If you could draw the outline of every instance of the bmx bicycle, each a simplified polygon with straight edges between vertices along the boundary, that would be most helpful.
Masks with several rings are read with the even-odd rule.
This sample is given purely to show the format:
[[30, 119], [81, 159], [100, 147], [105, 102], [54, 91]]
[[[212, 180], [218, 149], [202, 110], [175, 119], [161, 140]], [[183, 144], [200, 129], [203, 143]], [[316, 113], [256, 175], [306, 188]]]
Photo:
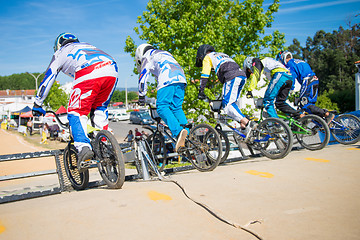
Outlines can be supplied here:
[[[353, 115], [349, 114], [341, 114], [337, 116], [329, 123], [329, 128], [332, 135], [336, 141], [344, 145], [357, 143], [360, 139], [360, 119], [357, 117]], [[336, 111], [332, 111], [330, 112], [336, 115], [337, 113]]]
[[298, 119], [294, 118], [293, 116], [287, 115], [278, 114], [278, 116], [284, 120], [290, 127], [293, 133], [300, 145], [309, 150], [318, 150], [322, 149], [329, 143], [330, 137], [330, 131], [328, 126], [326, 122], [320, 117], [316, 115], [312, 114], [308, 114]]
[[[112, 133], [106, 130], [97, 129], [91, 126], [88, 126], [88, 136], [91, 141], [91, 145], [94, 153], [94, 157], [82, 163], [82, 167], [86, 169], [81, 173], [77, 167], [78, 153], [73, 143], [74, 143], [72, 136], [71, 136], [70, 140], [64, 150], [63, 157], [64, 166], [66, 174], [72, 186], [76, 190], [81, 190], [87, 188], [89, 181], [89, 172], [88, 168], [95, 164], [97, 165], [100, 175], [108, 187], [113, 189], [117, 189], [121, 188], [125, 180], [125, 170], [123, 154], [119, 145]], [[55, 112], [51, 111], [45, 111], [48, 113], [52, 113], [55, 117], [57, 123], [61, 125], [65, 129], [69, 129], [69, 123], [63, 123]]]
[[[291, 150], [293, 145], [293, 136], [288, 125], [280, 119], [276, 118], [268, 118], [264, 120], [260, 119], [256, 121], [258, 125], [250, 134], [249, 140], [245, 142], [246, 135], [239, 130], [228, 123], [228, 120], [234, 120], [221, 112], [222, 106], [222, 99], [218, 100], [209, 100], [211, 110], [217, 113], [217, 119], [216, 117], [217, 124], [215, 128], [225, 143], [224, 148], [224, 152], [221, 158], [221, 162], [225, 161], [229, 155], [230, 147], [229, 141], [227, 136], [222, 129], [222, 125], [226, 125], [233, 133], [234, 139], [240, 150], [241, 148], [240, 144], [245, 143], [251, 151], [256, 150], [260, 152], [265, 156], [271, 159], [285, 158]], [[263, 109], [262, 105], [256, 104], [257, 108]]]
[[[205, 123], [202, 123], [195, 126], [188, 124], [182, 127], [190, 129], [190, 131], [185, 141], [185, 147], [178, 150], [178, 154], [182, 157], [183, 160], [188, 161], [199, 171], [212, 171], [217, 167], [221, 159], [222, 145], [220, 137], [217, 131], [211, 126]], [[157, 112], [157, 109], [148, 104], [151, 116], [156, 122], [156, 128], [146, 140], [148, 144], [146, 146], [150, 155], [153, 155], [153, 160], [159, 171], [163, 171], [167, 162], [168, 153], [167, 152], [166, 144], [176, 144], [176, 140], [173, 138], [169, 128], [165, 124], [161, 122], [161, 119]]]

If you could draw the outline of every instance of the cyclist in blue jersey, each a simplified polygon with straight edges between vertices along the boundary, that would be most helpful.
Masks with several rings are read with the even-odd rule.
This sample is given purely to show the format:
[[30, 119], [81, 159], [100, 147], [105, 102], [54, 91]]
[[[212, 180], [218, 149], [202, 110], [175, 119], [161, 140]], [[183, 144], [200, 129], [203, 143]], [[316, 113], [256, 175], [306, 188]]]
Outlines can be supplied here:
[[198, 49], [196, 59], [196, 67], [202, 67], [200, 82], [200, 88], [198, 96], [199, 99], [205, 99], [206, 97], [204, 90], [210, 76], [211, 70], [214, 70], [219, 80], [223, 85], [222, 94], [223, 98], [222, 105], [225, 114], [239, 122], [242, 130], [246, 136], [245, 143], [248, 139], [251, 131], [255, 126], [255, 122], [249, 121], [241, 111], [237, 104], [242, 89], [247, 79], [245, 73], [234, 60], [224, 53], [216, 52], [213, 46], [207, 44], [203, 44]]
[[300, 105], [301, 109], [309, 113], [317, 115], [326, 119], [329, 124], [334, 117], [334, 115], [325, 109], [320, 108], [315, 105], [316, 101], [317, 101], [319, 81], [315, 74], [312, 70], [309, 64], [302, 60], [294, 59], [290, 51], [282, 51], [277, 54], [276, 59], [287, 67], [290, 71], [293, 77], [293, 81], [292, 90], [294, 89], [296, 80], [301, 86], [300, 95], [296, 102]]
[[183, 69], [169, 52], [156, 49], [151, 45], [145, 43], [138, 46], [135, 53], [135, 57], [138, 73], [140, 74], [139, 79], [139, 103], [144, 104], [147, 91], [147, 84], [150, 74], [154, 75], [157, 81], [157, 99], [156, 103], [157, 111], [162, 120], [167, 124], [173, 136], [177, 138], [177, 142], [175, 148], [176, 153], [179, 148], [185, 146], [185, 140], [188, 134], [189, 130], [182, 127], [187, 124], [187, 119], [182, 108], [182, 104], [184, 99], [186, 84], [187, 84], [185, 75]]
[[45, 110], [41, 107], [50, 90], [59, 72], [61, 71], [74, 79], [73, 85], [68, 105], [68, 118], [70, 127], [74, 141], [74, 145], [78, 152], [78, 159], [77, 166], [79, 171], [83, 171], [80, 166], [82, 162], [93, 157], [93, 152], [91, 148], [90, 140], [87, 135], [87, 116], [91, 111], [92, 121], [95, 126], [100, 129], [108, 129], [108, 114], [107, 107], [118, 82], [118, 70], [116, 62], [111, 56], [97, 48], [87, 43], [79, 42], [78, 38], [70, 33], [62, 33], [56, 38], [54, 46], [54, 53], [44, 78], [41, 83], [35, 99], [33, 110], [34, 115], [45, 114]]

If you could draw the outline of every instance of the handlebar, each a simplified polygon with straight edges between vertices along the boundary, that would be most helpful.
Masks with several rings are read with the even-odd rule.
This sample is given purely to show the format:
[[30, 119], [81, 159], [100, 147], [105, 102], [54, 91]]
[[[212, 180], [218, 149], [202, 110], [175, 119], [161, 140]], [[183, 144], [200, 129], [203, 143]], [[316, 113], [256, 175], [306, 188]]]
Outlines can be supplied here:
[[65, 128], [69, 128], [69, 123], [63, 123], [55, 112], [51, 110], [47, 110], [46, 113], [49, 113], [54, 114], [56, 120], [58, 124], [62, 126], [61, 127]]

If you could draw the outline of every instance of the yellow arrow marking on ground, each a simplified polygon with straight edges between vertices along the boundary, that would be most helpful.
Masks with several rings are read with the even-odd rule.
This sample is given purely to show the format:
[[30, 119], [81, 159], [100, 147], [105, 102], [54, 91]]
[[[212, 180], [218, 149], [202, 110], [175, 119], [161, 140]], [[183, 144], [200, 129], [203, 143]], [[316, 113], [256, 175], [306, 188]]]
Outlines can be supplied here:
[[0, 234], [4, 232], [5, 231], [5, 227], [0, 224]]
[[255, 170], [251, 170], [244, 172], [250, 174], [255, 175], [266, 178], [270, 178], [274, 177], [274, 175], [270, 173], [265, 172], [261, 172]]
[[305, 160], [313, 161], [320, 162], [330, 162], [330, 160], [323, 159], [311, 158], [305, 158]]
[[148, 192], [148, 196], [151, 200], [156, 201], [161, 200], [168, 201], [173, 199], [168, 195], [164, 194], [154, 191], [150, 191]]
[[348, 148], [348, 150], [360, 150], [360, 148]]

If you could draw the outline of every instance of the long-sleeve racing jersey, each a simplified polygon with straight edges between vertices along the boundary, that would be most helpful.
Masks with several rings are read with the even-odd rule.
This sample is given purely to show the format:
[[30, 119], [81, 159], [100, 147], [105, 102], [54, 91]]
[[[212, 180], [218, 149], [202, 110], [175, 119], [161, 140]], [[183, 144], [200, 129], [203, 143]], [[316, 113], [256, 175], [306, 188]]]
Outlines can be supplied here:
[[172, 84], [178, 83], [182, 83], [186, 84], [186, 78], [183, 70], [179, 64], [169, 52], [162, 50], [153, 49], [146, 52], [142, 61], [139, 79], [139, 96], [145, 96], [147, 91], [147, 82], [151, 73], [154, 75], [157, 81], [157, 90]]
[[234, 60], [227, 55], [223, 53], [215, 52], [211, 52], [206, 55], [203, 60], [203, 65], [201, 75], [200, 91], [203, 91], [210, 76], [211, 71], [213, 68], [220, 82], [224, 83], [235, 78], [239, 76], [245, 76], [245, 74]]
[[283, 72], [290, 73], [290, 72], [284, 65], [272, 58], [266, 57], [262, 59], [257, 58], [253, 58], [253, 63], [251, 69], [251, 73], [247, 71], [246, 72], [247, 78], [250, 80], [249, 91], [253, 91], [256, 88], [257, 84], [261, 77], [264, 71], [269, 72], [270, 72], [270, 76], [273, 77], [274, 74], [278, 72]]
[[295, 79], [301, 86], [303, 83], [303, 79], [307, 77], [315, 76], [315, 74], [312, 70], [309, 64], [302, 60], [298, 59], [290, 59], [286, 65], [286, 66], [290, 71], [293, 77], [293, 84], [292, 89], [294, 89], [295, 85]]
[[41, 106], [48, 94], [50, 89], [54, 82], [59, 72], [61, 71], [67, 75], [74, 78], [76, 72], [87, 67], [100, 62], [106, 62], [108, 61], [115, 62], [112, 57], [101, 50], [87, 43], [81, 43], [74, 42], [65, 45], [55, 52], [49, 65], [45, 73], [45, 76], [40, 85], [39, 90], [36, 96], [35, 103], [40, 106]]

